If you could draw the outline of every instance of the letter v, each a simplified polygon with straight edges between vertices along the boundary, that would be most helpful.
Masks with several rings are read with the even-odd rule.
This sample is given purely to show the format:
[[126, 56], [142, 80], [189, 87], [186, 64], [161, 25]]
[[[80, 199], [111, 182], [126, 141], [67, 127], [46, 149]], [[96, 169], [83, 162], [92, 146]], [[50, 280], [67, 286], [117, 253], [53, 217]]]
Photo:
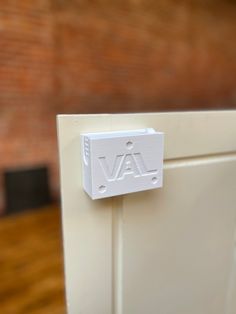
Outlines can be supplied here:
[[116, 180], [117, 175], [122, 163], [123, 158], [124, 160], [124, 155], [117, 155], [113, 164], [113, 166], [111, 170], [108, 168], [110, 168], [106, 160], [106, 157], [99, 157], [99, 161], [104, 174], [107, 181], [112, 181]]

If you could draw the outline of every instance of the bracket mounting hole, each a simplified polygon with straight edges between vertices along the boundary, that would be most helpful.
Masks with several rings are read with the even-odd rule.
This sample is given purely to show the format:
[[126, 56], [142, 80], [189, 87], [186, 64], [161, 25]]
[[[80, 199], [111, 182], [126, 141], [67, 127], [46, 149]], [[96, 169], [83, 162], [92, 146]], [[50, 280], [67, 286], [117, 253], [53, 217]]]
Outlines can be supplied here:
[[101, 185], [100, 187], [99, 185], [99, 191], [100, 193], [104, 193], [106, 190], [106, 186], [105, 185]]
[[133, 142], [132, 141], [128, 141], [126, 144], [127, 149], [129, 149], [129, 150], [133, 148]]
[[152, 179], [152, 183], [155, 184], [158, 182], [158, 178], [157, 177], [153, 177]]

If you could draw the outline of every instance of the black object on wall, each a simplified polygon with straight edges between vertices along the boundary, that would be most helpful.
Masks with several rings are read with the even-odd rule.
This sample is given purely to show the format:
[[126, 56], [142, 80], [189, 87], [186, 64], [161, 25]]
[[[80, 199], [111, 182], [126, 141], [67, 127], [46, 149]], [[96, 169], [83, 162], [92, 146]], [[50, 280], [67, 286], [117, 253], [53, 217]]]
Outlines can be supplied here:
[[6, 203], [6, 214], [16, 213], [26, 209], [32, 209], [40, 207], [47, 205], [51, 203], [48, 168], [45, 166], [41, 166], [43, 167], [23, 168], [6, 170], [4, 173], [5, 193]]

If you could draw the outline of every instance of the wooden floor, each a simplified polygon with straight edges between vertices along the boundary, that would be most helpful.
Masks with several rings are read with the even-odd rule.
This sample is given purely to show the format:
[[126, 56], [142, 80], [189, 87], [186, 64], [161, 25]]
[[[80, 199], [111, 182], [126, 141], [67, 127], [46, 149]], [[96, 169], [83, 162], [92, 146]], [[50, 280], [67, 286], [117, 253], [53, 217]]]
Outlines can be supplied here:
[[56, 208], [44, 208], [36, 211], [15, 215], [0, 219], [0, 314], [62, 314], [66, 313], [64, 302], [64, 286], [62, 256], [62, 247], [60, 219], [60, 211]]

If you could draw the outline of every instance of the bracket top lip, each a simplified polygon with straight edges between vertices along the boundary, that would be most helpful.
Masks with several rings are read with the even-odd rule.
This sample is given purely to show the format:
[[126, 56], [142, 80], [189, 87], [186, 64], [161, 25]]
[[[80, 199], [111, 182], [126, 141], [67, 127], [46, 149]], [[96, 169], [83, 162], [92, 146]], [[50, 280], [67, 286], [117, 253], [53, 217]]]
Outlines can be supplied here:
[[126, 137], [133, 136], [140, 136], [154, 134], [163, 134], [163, 132], [158, 132], [153, 129], [154, 128], [144, 128], [142, 129], [130, 130], [112, 131], [101, 132], [85, 133], [81, 133], [81, 136], [85, 136], [92, 140], [110, 138]]

